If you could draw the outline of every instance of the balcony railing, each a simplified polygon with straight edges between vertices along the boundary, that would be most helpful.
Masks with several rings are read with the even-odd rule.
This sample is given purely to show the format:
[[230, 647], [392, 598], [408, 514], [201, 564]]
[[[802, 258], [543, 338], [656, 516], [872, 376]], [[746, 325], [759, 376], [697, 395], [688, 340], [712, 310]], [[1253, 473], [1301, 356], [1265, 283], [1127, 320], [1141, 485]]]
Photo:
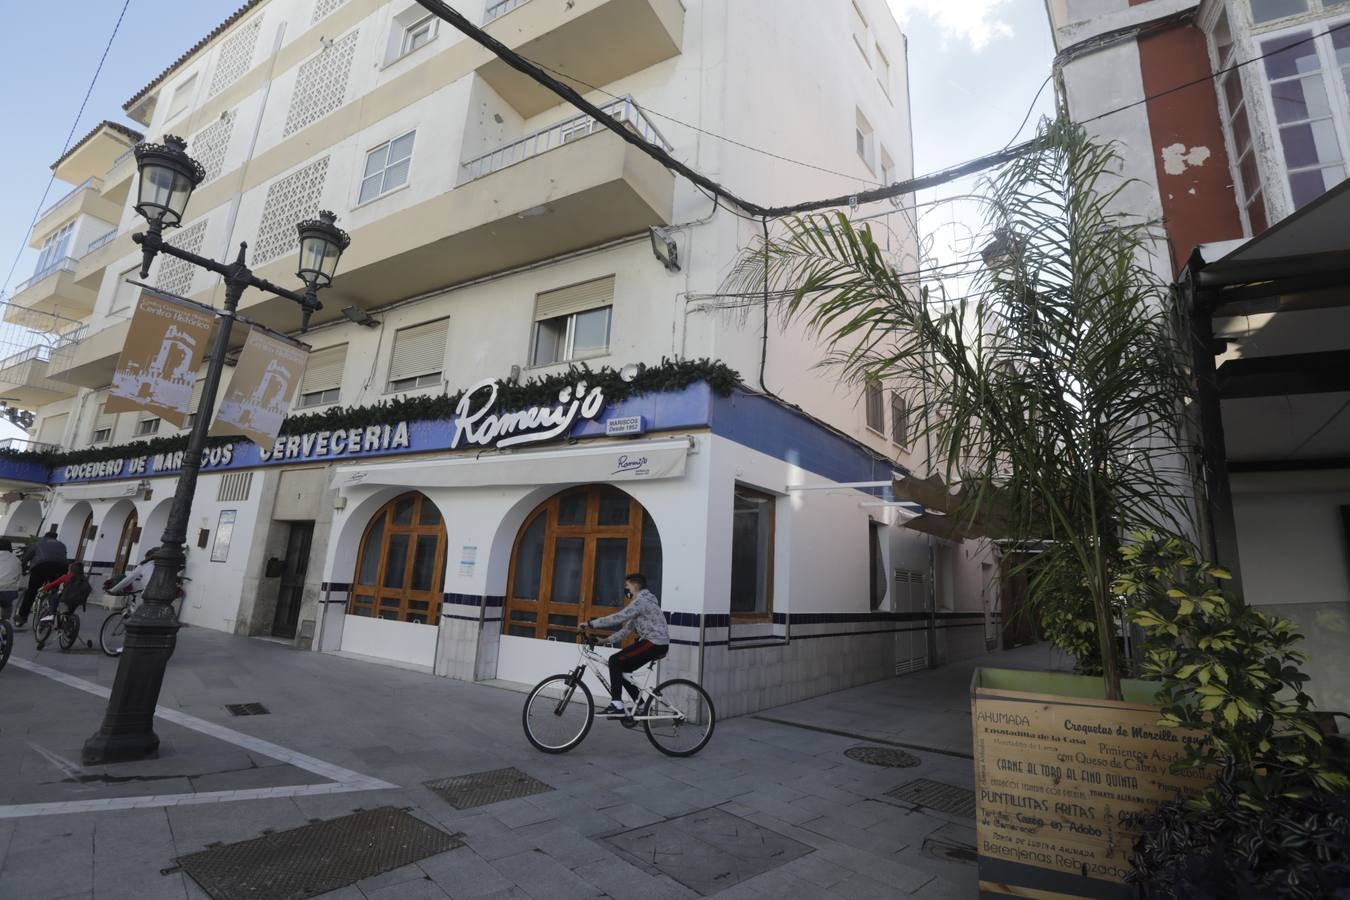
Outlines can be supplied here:
[[115, 159], [109, 168], [109, 173], [114, 171], [126, 160], [134, 154], [134, 146], [121, 154]]
[[115, 227], [92, 241], [89, 245], [84, 255], [85, 256], [90, 254], [109, 243], [116, 237], [119, 230]]
[[47, 362], [50, 358], [51, 348], [44, 345], [38, 345], [0, 360], [0, 371], [33, 361]]
[[14, 290], [14, 295], [20, 294], [25, 290], [51, 275], [61, 271], [72, 272], [76, 271], [76, 260], [70, 257], [64, 257], [37, 272], [30, 278], [16, 286]]
[[62, 448], [58, 445], [22, 438], [8, 438], [0, 441], [0, 450], [6, 450], [38, 452], [58, 451]]
[[[608, 130], [603, 125], [585, 113], [534, 133], [463, 164], [462, 183], [481, 178], [595, 132]], [[622, 123], [650, 142], [658, 143], [668, 150], [672, 148], [631, 97], [624, 97], [603, 105], [601, 110], [615, 120]]]
[[484, 18], [484, 26], [498, 18], [530, 1], [531, 0], [499, 0], [499, 2], [492, 3], [487, 7]]
[[47, 216], [63, 204], [84, 190], [98, 189], [102, 187], [102, 179], [95, 176], [91, 176], [44, 209], [38, 217], [39, 221]]

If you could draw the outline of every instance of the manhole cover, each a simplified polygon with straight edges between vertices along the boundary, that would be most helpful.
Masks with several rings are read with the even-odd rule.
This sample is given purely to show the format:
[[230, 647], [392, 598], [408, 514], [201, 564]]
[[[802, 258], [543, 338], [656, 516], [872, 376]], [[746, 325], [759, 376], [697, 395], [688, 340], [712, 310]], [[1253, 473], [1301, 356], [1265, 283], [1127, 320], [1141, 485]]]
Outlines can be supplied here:
[[252, 703], [230, 704], [225, 705], [227, 709], [233, 716], [248, 716], [265, 715], [269, 714], [269, 710], [261, 703], [251, 702]]
[[322, 894], [463, 845], [460, 840], [402, 811], [388, 806], [215, 848], [182, 857], [178, 862], [213, 900], [298, 900]]
[[920, 761], [917, 757], [896, 748], [871, 746], [859, 746], [846, 749], [845, 754], [848, 758], [864, 763], [877, 766], [899, 768], [907, 768], [919, 765]]
[[454, 777], [426, 783], [426, 786], [457, 809], [463, 810], [521, 797], [552, 791], [552, 787], [514, 768], [505, 768], [497, 770]]
[[978, 852], [974, 846], [959, 842], [928, 838], [923, 841], [922, 850], [923, 854], [933, 858], [968, 864], [976, 864], [978, 860]]
[[770, 871], [811, 853], [812, 847], [718, 808], [711, 808], [606, 837], [602, 840], [621, 858], [652, 875], [665, 874], [703, 896], [714, 896], [738, 883]]
[[975, 794], [971, 790], [927, 779], [920, 778], [886, 792], [885, 796], [909, 804], [955, 815], [974, 818], [975, 814]]

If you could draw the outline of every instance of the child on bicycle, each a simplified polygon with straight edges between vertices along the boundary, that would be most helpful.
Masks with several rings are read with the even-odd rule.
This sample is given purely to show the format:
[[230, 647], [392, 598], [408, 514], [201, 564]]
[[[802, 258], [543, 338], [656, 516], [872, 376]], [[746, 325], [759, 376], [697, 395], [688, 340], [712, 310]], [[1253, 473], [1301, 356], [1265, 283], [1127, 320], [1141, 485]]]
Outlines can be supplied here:
[[631, 601], [620, 612], [586, 622], [582, 630], [607, 629], [619, 625], [624, 626], [602, 642], [608, 645], [619, 645], [629, 634], [636, 633], [638, 640], [631, 646], [611, 656], [608, 661], [610, 673], [611, 704], [601, 715], [608, 717], [628, 717], [631, 713], [622, 699], [621, 689], [625, 687], [634, 701], [640, 696], [637, 687], [625, 678], [625, 674], [666, 656], [669, 649], [669, 638], [667, 624], [661, 609], [659, 599], [649, 590], [646, 577], [640, 573], [630, 573], [625, 578], [625, 598]]
[[[69, 565], [66, 573], [41, 587], [40, 591], [45, 592], [50, 590], [59, 589], [57, 600], [65, 613], [72, 613], [76, 608], [85, 605], [92, 589], [79, 561], [73, 561]], [[54, 621], [56, 609], [55, 605], [40, 621], [44, 623]]]

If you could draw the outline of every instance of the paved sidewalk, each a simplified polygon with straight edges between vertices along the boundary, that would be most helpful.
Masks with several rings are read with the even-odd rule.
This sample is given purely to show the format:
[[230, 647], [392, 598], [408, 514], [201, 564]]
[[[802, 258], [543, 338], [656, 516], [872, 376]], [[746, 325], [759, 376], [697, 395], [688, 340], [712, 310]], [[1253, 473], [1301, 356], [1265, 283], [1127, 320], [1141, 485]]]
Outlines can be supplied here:
[[[720, 723], [710, 746], [691, 760], [664, 758], [636, 731], [600, 720], [580, 748], [558, 757], [535, 752], [522, 737], [521, 694], [199, 629], [184, 629], [161, 696], [163, 756], [154, 761], [89, 769], [79, 766], [79, 745], [98, 725], [117, 662], [92, 651], [34, 651], [30, 632], [20, 632], [12, 662], [0, 675], [0, 898], [192, 898], [208, 896], [176, 865], [179, 856], [380, 806], [400, 808], [462, 840], [464, 845], [325, 895], [338, 898], [470, 897], [553, 898], [972, 897], [976, 889], [973, 821], [958, 815], [915, 809], [884, 794], [918, 777], [969, 789], [969, 664], [917, 674]], [[427, 782], [511, 766], [554, 788], [547, 792], [459, 811], [423, 785]], [[859, 745], [896, 743], [942, 751], [911, 750], [918, 766], [886, 769], [847, 758], [843, 752]], [[1034, 649], [989, 658], [995, 665], [1045, 665]], [[233, 717], [225, 705], [263, 703], [266, 715]]]

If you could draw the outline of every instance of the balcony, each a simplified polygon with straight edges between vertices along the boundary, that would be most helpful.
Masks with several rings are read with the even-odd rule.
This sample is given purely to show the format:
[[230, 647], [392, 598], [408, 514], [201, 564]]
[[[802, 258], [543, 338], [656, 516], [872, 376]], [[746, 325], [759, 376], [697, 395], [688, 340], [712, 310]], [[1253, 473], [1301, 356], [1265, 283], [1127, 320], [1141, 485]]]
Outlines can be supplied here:
[[40, 249], [45, 238], [60, 225], [80, 214], [87, 214], [108, 223], [119, 221], [121, 213], [121, 204], [114, 202], [102, 193], [104, 181], [97, 177], [90, 177], [48, 206], [39, 216], [30, 234], [29, 247]]
[[[680, 54], [685, 12], [681, 0], [579, 0], [570, 4], [526, 0], [501, 0], [488, 6], [486, 31], [532, 61], [591, 85], [606, 85]], [[478, 72], [521, 116], [528, 118], [560, 104], [557, 96], [494, 56], [478, 68]]]
[[[661, 165], [584, 116], [573, 118], [463, 164], [460, 186], [356, 230], [332, 288], [323, 294], [324, 309], [314, 317], [315, 323], [341, 318], [340, 309], [351, 304], [372, 308], [646, 231], [649, 226], [671, 224], [675, 177]], [[249, 317], [270, 327], [293, 328], [296, 316], [293, 304], [250, 292], [244, 295]], [[613, 115], [640, 133], [661, 139], [631, 99], [612, 103]], [[271, 264], [260, 274], [281, 281], [293, 276], [293, 259]], [[106, 351], [115, 356], [120, 341]]]
[[84, 254], [78, 258], [75, 279], [79, 287], [97, 292], [101, 284], [106, 266], [115, 259], [124, 255], [131, 247], [129, 243], [117, 244], [118, 229], [114, 227], [90, 243]]
[[51, 350], [46, 372], [49, 377], [81, 387], [100, 388], [111, 383], [116, 364], [129, 329], [129, 319], [121, 319], [91, 332], [88, 325], [83, 325], [63, 336]]
[[132, 148], [127, 150], [115, 159], [103, 177], [103, 196], [117, 205], [119, 209], [126, 203], [130, 190], [138, 171]]
[[50, 358], [50, 347], [38, 346], [0, 360], [0, 395], [10, 405], [28, 408], [35, 408], [51, 402], [73, 396], [76, 392], [75, 387], [47, 377], [48, 362]]
[[54, 331], [54, 320], [77, 320], [87, 317], [93, 309], [97, 291], [79, 283], [76, 278], [77, 261], [69, 257], [64, 257], [17, 286], [4, 311], [4, 321], [41, 331]]

